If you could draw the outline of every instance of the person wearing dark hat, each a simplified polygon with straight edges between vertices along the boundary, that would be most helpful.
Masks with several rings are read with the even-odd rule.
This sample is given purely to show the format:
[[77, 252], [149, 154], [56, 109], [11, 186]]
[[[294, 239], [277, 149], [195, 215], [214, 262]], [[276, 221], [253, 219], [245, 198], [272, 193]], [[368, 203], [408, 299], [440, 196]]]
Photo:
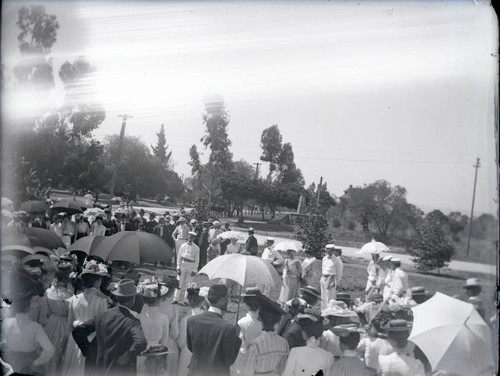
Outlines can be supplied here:
[[250, 343], [262, 333], [262, 327], [261, 323], [258, 319], [258, 311], [261, 305], [262, 299], [262, 291], [257, 287], [248, 287], [242, 295], [243, 301], [248, 306], [248, 311], [245, 316], [238, 320], [238, 325], [240, 328], [239, 337], [241, 338], [242, 342], [238, 356], [231, 368], [233, 374], [241, 374], [245, 368], [247, 359], [246, 351]]
[[333, 366], [332, 370], [332, 374], [338, 376], [349, 376], [353, 375], [362, 376], [368, 376], [369, 374], [364, 362], [359, 357], [357, 349], [361, 336], [361, 331], [356, 324], [345, 324], [332, 328], [332, 331], [339, 336], [340, 345], [343, 353]]
[[[79, 276], [82, 285], [83, 291], [69, 300], [68, 317], [68, 322], [71, 328], [75, 328], [84, 322], [93, 318], [99, 314], [106, 311], [109, 305], [108, 299], [100, 290], [101, 283], [103, 278], [109, 275], [106, 266], [94, 260], [89, 260], [84, 263], [83, 269]], [[61, 370], [61, 374], [66, 375], [83, 375], [85, 367], [91, 369], [92, 361], [88, 361], [88, 367], [81, 351], [71, 335], [69, 336], [63, 360]], [[88, 360], [93, 356], [87, 356]], [[95, 352], [90, 351], [94, 356]]]
[[336, 300], [341, 301], [345, 303], [347, 307], [351, 307], [352, 305], [351, 295], [349, 293], [343, 292], [337, 292], [337, 296]]
[[253, 228], [249, 228], [248, 231], [248, 235], [249, 235], [246, 241], [245, 248], [245, 254], [250, 255], [257, 256], [258, 252], [258, 244], [257, 240], [254, 235], [255, 231]]
[[158, 225], [158, 223], [155, 219], [156, 215], [155, 213], [150, 213], [149, 216], [149, 221], [147, 221], [143, 230], [149, 233], [153, 233], [154, 232], [154, 228]]
[[307, 286], [299, 289], [300, 297], [305, 300], [306, 304], [307, 304], [307, 308], [312, 308], [316, 306], [319, 301], [321, 301], [321, 296], [319, 290], [312, 286]]
[[410, 290], [411, 295], [410, 306], [416, 306], [416, 305], [424, 303], [425, 301], [429, 299], [430, 295], [428, 291], [426, 291], [424, 287], [420, 286], [415, 286], [410, 289]]
[[295, 320], [301, 328], [306, 344], [305, 346], [297, 347], [291, 349], [282, 375], [316, 375], [320, 370], [325, 375], [330, 375], [332, 367], [334, 363], [334, 358], [333, 354], [319, 347], [320, 340], [323, 332], [323, 323], [320, 316], [311, 314], [299, 314]]
[[198, 271], [199, 270], [206, 265], [207, 261], [208, 249], [210, 245], [208, 238], [209, 238], [209, 230], [211, 225], [210, 222], [206, 221], [202, 223], [203, 229], [200, 235], [199, 242], [198, 240], [198, 245], [200, 249], [200, 259], [198, 267]]
[[369, 375], [375, 376], [377, 374], [377, 370], [379, 366], [378, 359], [380, 355], [388, 355], [395, 351], [389, 340], [386, 333], [381, 329], [381, 321], [377, 319], [369, 321], [367, 332], [361, 339], [357, 349], [359, 353], [363, 354], [363, 356]]
[[133, 305], [136, 294], [136, 287], [134, 281], [122, 278], [111, 293], [117, 298], [118, 306], [99, 314], [94, 318], [73, 329], [73, 336], [85, 357], [87, 355], [90, 343], [88, 339], [89, 334], [95, 333], [97, 346], [96, 352], [95, 369], [96, 373], [103, 375], [136, 375], [136, 357], [147, 348], [147, 343], [139, 320], [134, 312], [129, 308]]
[[208, 293], [207, 300], [210, 305], [208, 311], [196, 316], [190, 317], [187, 322], [187, 343], [188, 349], [193, 353], [189, 369], [188, 376], [230, 376], [230, 367], [235, 361], [242, 342], [238, 335], [237, 327], [225, 321], [222, 316], [227, 307], [229, 299], [226, 285], [215, 284], [210, 287]]
[[105, 214], [106, 218], [105, 217], [102, 224], [106, 227], [106, 231], [105, 236], [110, 236], [116, 234], [119, 230], [119, 228], [118, 221], [113, 217], [112, 212], [110, 208], [106, 208], [105, 210]]
[[405, 350], [407, 346], [411, 327], [407, 321], [398, 319], [389, 321], [384, 325], [382, 325], [382, 329], [385, 330], [389, 338], [389, 340], [395, 351], [388, 355], [380, 355], [378, 359], [379, 366], [377, 371], [377, 375], [385, 376], [389, 375], [394, 376], [403, 376], [407, 375], [424, 376], [425, 372], [424, 366], [422, 362], [406, 354]]
[[100, 215], [98, 215], [94, 223], [92, 223], [91, 228], [90, 234], [96, 236], [105, 236], [106, 232], [106, 228], [103, 224], [103, 217]]
[[261, 323], [263, 332], [248, 345], [247, 354], [246, 366], [241, 374], [246, 375], [258, 375], [263, 374], [265, 375], [276, 376], [280, 375], [283, 370], [289, 353], [289, 349], [287, 341], [277, 334], [275, 330], [280, 319], [285, 312], [281, 308], [277, 303], [272, 301], [263, 294], [260, 308], [258, 312], [258, 319]]
[[183, 304], [184, 296], [187, 286], [191, 282], [198, 271], [200, 249], [194, 242], [197, 233], [189, 231], [188, 234], [188, 238], [187, 242], [181, 245], [178, 251], [177, 258], [177, 273], [180, 287], [176, 292], [174, 299], [174, 301]]

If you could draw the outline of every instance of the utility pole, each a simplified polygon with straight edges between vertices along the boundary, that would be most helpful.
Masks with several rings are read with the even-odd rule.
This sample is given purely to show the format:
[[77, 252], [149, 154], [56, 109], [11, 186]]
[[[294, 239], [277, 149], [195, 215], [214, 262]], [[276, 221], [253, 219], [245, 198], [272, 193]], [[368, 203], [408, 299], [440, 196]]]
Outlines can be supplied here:
[[317, 198], [317, 205], [319, 206], [320, 199], [320, 195], [322, 183], [323, 178], [322, 177], [321, 175], [319, 185], [318, 184]]
[[259, 178], [258, 177], [259, 170], [259, 166], [262, 164], [258, 162], [257, 163], [253, 163], [255, 166], [256, 164], [256, 172], [255, 179]]
[[472, 203], [469, 227], [469, 233], [467, 247], [466, 253], [466, 257], [470, 256], [469, 255], [470, 242], [472, 229], [473, 213], [474, 209], [475, 197], [477, 178], [478, 169], [480, 166], [480, 160], [481, 159], [477, 158], [476, 163], [473, 167], [475, 168], [475, 175], [473, 193]]
[[110, 190], [109, 206], [111, 209], [112, 205], [112, 199], [114, 196], [115, 182], [116, 184], [117, 169], [119, 162], [121, 158], [121, 154], [122, 150], [126, 124], [128, 118], [133, 118], [133, 117], [126, 114], [122, 115], [118, 115], [118, 117], [122, 117], [123, 118], [120, 135], [119, 142], [118, 151], [115, 162], [112, 178]]

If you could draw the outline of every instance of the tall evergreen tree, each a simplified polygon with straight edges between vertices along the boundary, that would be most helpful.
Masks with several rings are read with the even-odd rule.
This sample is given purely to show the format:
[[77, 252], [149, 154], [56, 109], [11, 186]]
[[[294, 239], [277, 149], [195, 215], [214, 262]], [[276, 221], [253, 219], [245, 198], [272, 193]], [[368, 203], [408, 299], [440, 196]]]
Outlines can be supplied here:
[[163, 168], [166, 171], [171, 169], [171, 159], [172, 151], [168, 151], [168, 145], [166, 144], [166, 140], [164, 124], [162, 124], [159, 133], [156, 133], [158, 140], [156, 146], [151, 146], [152, 151], [155, 158], [156, 158]]

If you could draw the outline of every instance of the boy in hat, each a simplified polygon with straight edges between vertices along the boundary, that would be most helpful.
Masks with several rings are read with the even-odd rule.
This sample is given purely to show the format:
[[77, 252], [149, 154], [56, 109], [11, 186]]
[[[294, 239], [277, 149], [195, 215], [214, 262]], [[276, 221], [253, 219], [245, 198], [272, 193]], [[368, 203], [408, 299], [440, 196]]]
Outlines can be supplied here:
[[177, 290], [174, 298], [174, 302], [178, 302], [180, 304], [184, 304], [183, 302], [186, 288], [188, 284], [192, 282], [194, 277], [198, 271], [199, 260], [200, 256], [200, 248], [193, 242], [196, 236], [196, 232], [189, 231], [187, 242], [181, 245], [178, 251], [177, 260], [177, 272], [180, 288]]
[[90, 343], [88, 339], [89, 335], [95, 332], [97, 344], [95, 366], [96, 372], [103, 375], [136, 375], [136, 359], [139, 354], [146, 349], [147, 345], [141, 326], [136, 314], [130, 309], [134, 304], [136, 293], [136, 287], [134, 281], [127, 279], [122, 279], [117, 284], [115, 289], [111, 291], [118, 303], [116, 307], [99, 314], [94, 318], [73, 329], [73, 337], [80, 348], [83, 355], [87, 355]]

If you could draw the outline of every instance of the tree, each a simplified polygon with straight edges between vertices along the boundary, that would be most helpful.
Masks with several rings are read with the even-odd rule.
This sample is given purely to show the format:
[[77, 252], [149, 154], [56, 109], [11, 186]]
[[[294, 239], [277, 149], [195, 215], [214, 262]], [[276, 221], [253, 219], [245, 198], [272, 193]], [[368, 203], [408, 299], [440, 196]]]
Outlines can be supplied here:
[[413, 223], [417, 223], [417, 218], [421, 213], [415, 206], [408, 203], [406, 199], [406, 189], [398, 185], [392, 186], [387, 180], [379, 180], [371, 184], [350, 189], [349, 198], [347, 202], [349, 209], [356, 217], [359, 222], [367, 221], [375, 225], [380, 235], [385, 239], [389, 230], [403, 229]]
[[295, 235], [296, 239], [302, 242], [303, 246], [307, 249], [311, 250], [312, 254], [317, 258], [321, 258], [324, 249], [327, 243], [331, 243], [332, 239], [331, 235], [328, 231], [328, 223], [326, 218], [318, 206], [312, 205], [308, 214], [307, 217], [301, 217], [297, 219], [297, 222], [299, 227]]
[[451, 233], [455, 236], [456, 236], [461, 232], [464, 230], [468, 223], [468, 216], [464, 215], [459, 212], [450, 212], [448, 216], [449, 229]]
[[433, 216], [425, 218], [422, 228], [418, 229], [414, 240], [410, 247], [407, 248], [407, 252], [413, 256], [412, 260], [416, 265], [417, 269], [423, 271], [427, 271], [438, 268], [438, 275], [441, 267], [446, 266], [455, 253], [454, 248], [449, 244], [439, 220], [436, 217]]
[[269, 162], [269, 171], [267, 179], [270, 181], [272, 180], [272, 176], [275, 172], [277, 167], [278, 159], [282, 149], [282, 136], [279, 130], [278, 125], [274, 125], [264, 130], [261, 136], [261, 142], [262, 154], [260, 159], [265, 162]]
[[[332, 207], [336, 206], [336, 202], [334, 197], [329, 193], [327, 186], [326, 182], [321, 185], [319, 196], [319, 207], [324, 214]], [[306, 191], [307, 193], [306, 198], [309, 203], [316, 203], [317, 201], [318, 190], [314, 182], [309, 185]]]
[[21, 55], [21, 61], [14, 67], [14, 74], [20, 83], [35, 85], [38, 90], [44, 90], [49, 89], [54, 86], [54, 82], [52, 62], [47, 56], [57, 39], [57, 30], [59, 27], [56, 16], [47, 14], [44, 7], [39, 5], [33, 5], [28, 8], [23, 6], [18, 13], [18, 20], [16, 24], [20, 29], [20, 33], [18, 36], [18, 44]]
[[276, 180], [281, 183], [297, 183], [304, 186], [304, 181], [301, 170], [297, 168], [294, 159], [294, 155], [292, 145], [289, 143], [285, 143], [282, 149], [278, 158], [278, 175]]
[[205, 108], [205, 114], [203, 114], [203, 122], [206, 128], [205, 133], [201, 140], [204, 146], [210, 148], [209, 164], [213, 164], [216, 170], [232, 170], [232, 154], [228, 148], [232, 145], [227, 133], [227, 129], [229, 122], [229, 115], [226, 110], [222, 97], [218, 96], [214, 96], [206, 99]]
[[165, 172], [166, 171], [171, 169], [171, 159], [172, 151], [167, 152], [168, 146], [166, 143], [166, 139], [164, 126], [162, 123], [159, 133], [156, 133], [158, 139], [156, 147], [151, 145], [154, 157], [159, 161]]
[[191, 161], [187, 163], [192, 167], [191, 172], [194, 175], [202, 170], [202, 166], [200, 159], [200, 156], [197, 149], [196, 145], [192, 145], [189, 151]]
[[496, 217], [490, 214], [484, 213], [478, 217], [473, 219], [472, 224], [472, 237], [485, 240], [496, 240], [498, 233], [498, 221]]

